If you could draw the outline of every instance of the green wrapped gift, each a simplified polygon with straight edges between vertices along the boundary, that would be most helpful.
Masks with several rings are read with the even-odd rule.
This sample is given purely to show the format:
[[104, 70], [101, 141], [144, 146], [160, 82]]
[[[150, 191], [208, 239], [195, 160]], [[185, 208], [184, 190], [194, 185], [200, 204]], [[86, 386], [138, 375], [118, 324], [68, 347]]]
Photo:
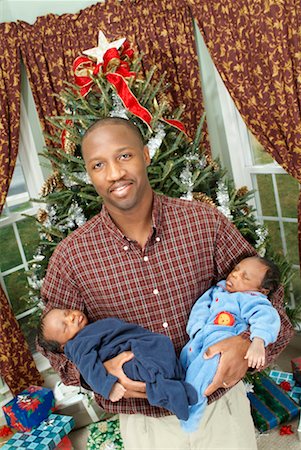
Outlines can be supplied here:
[[254, 392], [249, 392], [248, 395], [251, 405], [252, 414], [255, 426], [259, 431], [263, 432], [276, 427], [280, 424], [288, 422], [298, 415], [300, 409], [292, 399], [288, 396], [286, 392], [279, 387], [273, 380], [264, 374], [257, 373], [252, 379]]
[[88, 450], [124, 450], [122, 439], [120, 434], [119, 421], [118, 416], [116, 415], [106, 420], [102, 420], [89, 426], [89, 435], [87, 445]]

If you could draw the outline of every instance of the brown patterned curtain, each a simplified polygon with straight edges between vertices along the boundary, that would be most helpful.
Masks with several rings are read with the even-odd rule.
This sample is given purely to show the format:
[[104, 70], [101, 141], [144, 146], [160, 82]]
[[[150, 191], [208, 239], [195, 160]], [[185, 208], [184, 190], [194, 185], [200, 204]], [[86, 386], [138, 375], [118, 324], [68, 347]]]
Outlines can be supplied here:
[[27, 70], [39, 115], [44, 131], [51, 132], [51, 127], [45, 117], [62, 114], [62, 106], [57, 98], [53, 97], [53, 93], [59, 93], [65, 80], [73, 83], [72, 62], [83, 50], [96, 46], [99, 29], [104, 32], [108, 40], [115, 40], [124, 36], [141, 52], [146, 53], [143, 59], [144, 69], [148, 70], [155, 65], [158, 66], [157, 79], [166, 71], [166, 82], [170, 84], [174, 105], [185, 104], [185, 124], [190, 133], [194, 132], [203, 111], [198, 64], [195, 48], [193, 25], [189, 9], [184, 0], [155, 0], [151, 2], [144, 0], [109, 0], [104, 3], [99, 3], [83, 10], [76, 14], [66, 14], [59, 16], [51, 14], [38, 18], [33, 25], [19, 21], [18, 26], [22, 56]]
[[[188, 0], [193, 15], [196, 19], [215, 64], [247, 126], [263, 146], [288, 173], [301, 182], [301, 1], [289, 0], [280, 1], [274, 0], [225, 0], [221, 2], [214, 2], [207, 0]], [[299, 247], [301, 256], [301, 196], [298, 209], [299, 221]]]
[[[0, 112], [1, 116], [0, 121], [0, 215], [3, 208], [15, 165], [18, 151], [20, 112], [20, 58], [16, 25], [7, 23], [0, 23], [0, 30]], [[5, 380], [11, 391], [15, 395], [31, 384], [41, 384], [42, 380], [33, 360], [26, 341], [5, 295], [0, 285], [0, 374]]]

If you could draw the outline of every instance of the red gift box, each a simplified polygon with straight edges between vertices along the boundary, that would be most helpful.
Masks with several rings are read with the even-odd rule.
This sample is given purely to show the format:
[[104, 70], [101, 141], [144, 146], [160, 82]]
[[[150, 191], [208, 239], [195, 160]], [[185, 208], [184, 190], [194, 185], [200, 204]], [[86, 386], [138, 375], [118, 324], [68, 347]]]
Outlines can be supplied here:
[[73, 450], [72, 443], [68, 437], [69, 436], [65, 436], [61, 441], [56, 447], [55, 450]]
[[291, 361], [293, 376], [296, 382], [297, 383], [301, 385], [301, 356], [291, 360]]

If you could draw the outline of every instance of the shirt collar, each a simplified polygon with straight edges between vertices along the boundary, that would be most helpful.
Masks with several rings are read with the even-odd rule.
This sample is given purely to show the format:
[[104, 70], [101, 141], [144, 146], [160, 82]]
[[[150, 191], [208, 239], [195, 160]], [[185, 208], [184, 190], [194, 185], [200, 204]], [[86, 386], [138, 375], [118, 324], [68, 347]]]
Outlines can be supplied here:
[[[154, 191], [153, 196], [152, 217], [153, 231], [153, 235], [157, 235], [160, 231], [161, 227], [161, 222], [163, 206], [162, 201], [162, 195], [156, 194]], [[116, 225], [109, 214], [107, 208], [103, 204], [100, 214], [103, 222], [109, 230], [115, 234], [115, 236], [124, 240], [125, 238], [127, 239]]]

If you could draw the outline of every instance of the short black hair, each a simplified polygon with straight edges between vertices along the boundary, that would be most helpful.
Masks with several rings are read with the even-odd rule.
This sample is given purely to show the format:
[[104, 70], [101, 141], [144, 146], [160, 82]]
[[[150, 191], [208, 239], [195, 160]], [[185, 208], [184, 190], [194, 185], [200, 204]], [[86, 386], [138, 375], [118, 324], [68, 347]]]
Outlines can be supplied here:
[[60, 353], [62, 352], [62, 348], [59, 342], [52, 340], [47, 340], [44, 335], [45, 327], [45, 318], [48, 314], [51, 311], [48, 311], [40, 320], [37, 330], [37, 337], [36, 337], [38, 345], [44, 349], [44, 350], [49, 351], [55, 353]]
[[258, 260], [266, 267], [267, 267], [267, 270], [263, 279], [261, 287], [268, 290], [270, 295], [271, 294], [276, 291], [276, 290], [279, 286], [281, 277], [280, 271], [277, 265], [272, 261], [266, 258], [259, 256], [257, 256]]
[[126, 118], [116, 117], [105, 117], [107, 118], [103, 118], [99, 119], [92, 124], [85, 132], [82, 139], [81, 146], [83, 146], [84, 141], [87, 136], [93, 131], [98, 128], [105, 125], [121, 125], [125, 126], [132, 131], [136, 136], [140, 142], [142, 147], [144, 146], [144, 142], [143, 137], [139, 128], [130, 120], [124, 119]]

